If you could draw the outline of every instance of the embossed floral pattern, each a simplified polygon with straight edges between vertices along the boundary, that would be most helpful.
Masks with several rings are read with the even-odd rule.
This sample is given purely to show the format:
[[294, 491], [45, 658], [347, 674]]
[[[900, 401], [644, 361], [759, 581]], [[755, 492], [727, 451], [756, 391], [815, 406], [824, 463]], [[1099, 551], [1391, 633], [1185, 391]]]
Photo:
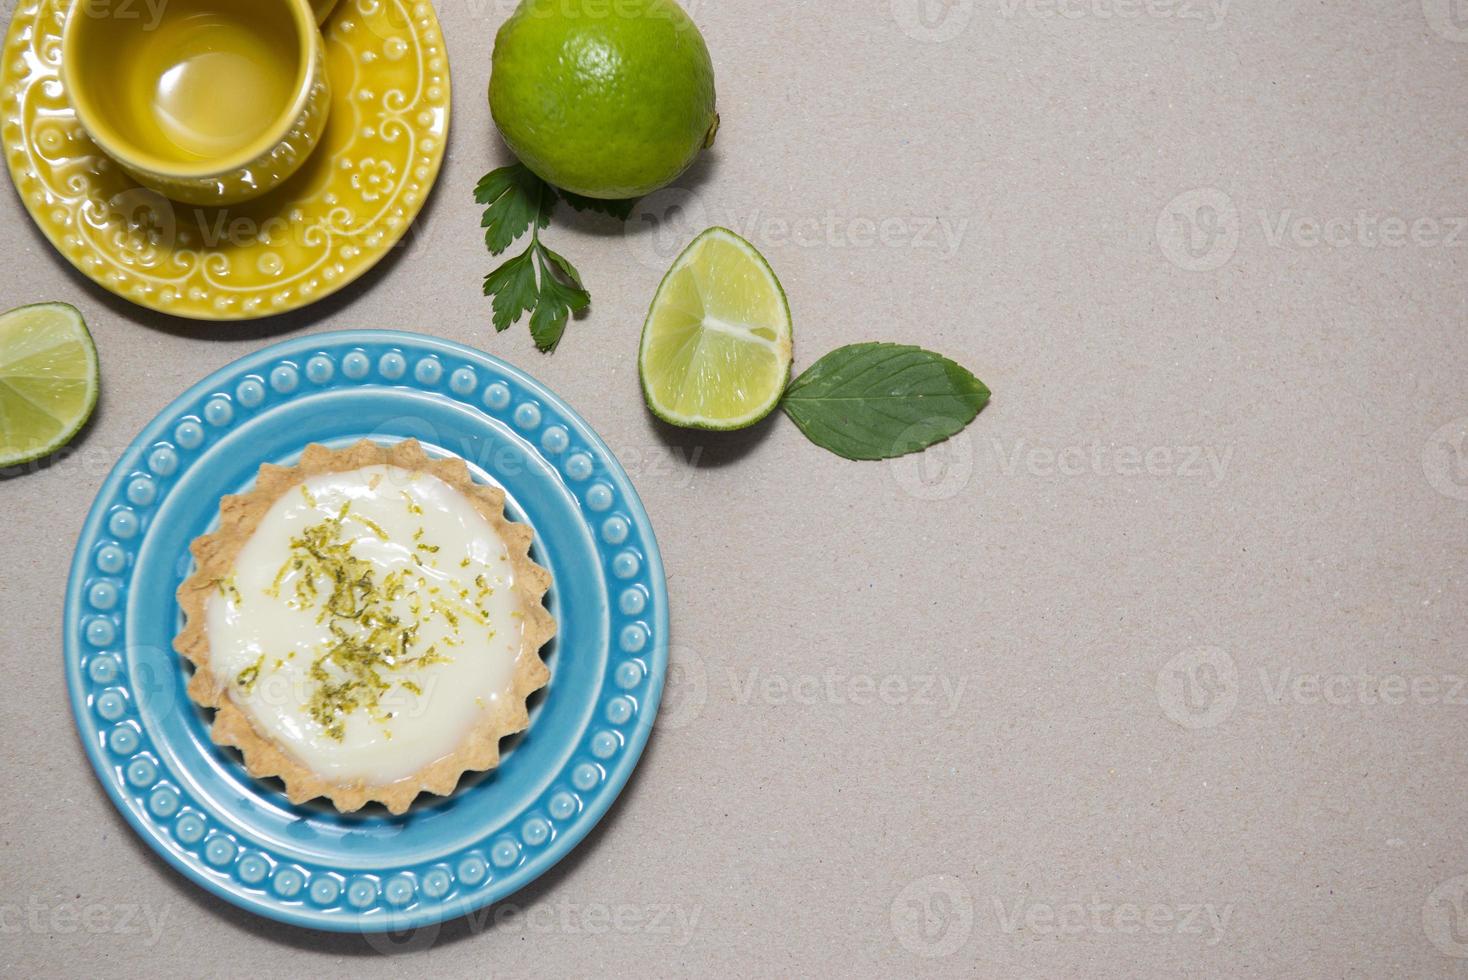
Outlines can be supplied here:
[[373, 203], [394, 190], [396, 182], [396, 168], [389, 161], [366, 157], [357, 162], [351, 176], [351, 183], [365, 203]]

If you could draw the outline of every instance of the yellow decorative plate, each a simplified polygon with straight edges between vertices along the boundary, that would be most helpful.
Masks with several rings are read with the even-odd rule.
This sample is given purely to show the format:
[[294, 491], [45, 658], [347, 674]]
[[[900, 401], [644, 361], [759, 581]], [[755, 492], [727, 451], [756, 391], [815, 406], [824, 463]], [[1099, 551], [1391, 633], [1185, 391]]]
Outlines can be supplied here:
[[450, 115], [450, 83], [447, 57], [434, 8], [421, 0], [343, 0], [323, 27], [332, 94], [331, 115], [319, 148], [291, 180], [267, 196], [225, 209], [178, 204], [138, 185], [92, 143], [78, 123], [59, 76], [62, 26], [73, 0], [20, 0], [6, 38], [0, 78], [0, 129], [12, 178], [27, 210], [59, 251], [88, 277], [131, 302], [172, 315], [209, 320], [251, 319], [295, 310], [345, 287], [383, 258], [403, 236], [426, 199], [442, 164]]

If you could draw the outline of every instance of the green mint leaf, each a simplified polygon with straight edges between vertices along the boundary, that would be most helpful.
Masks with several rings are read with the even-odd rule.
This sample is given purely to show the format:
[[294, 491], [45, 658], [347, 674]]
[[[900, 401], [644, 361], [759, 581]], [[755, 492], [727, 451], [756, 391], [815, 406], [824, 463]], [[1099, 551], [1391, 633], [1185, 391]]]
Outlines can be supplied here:
[[632, 214], [638, 199], [606, 200], [586, 197], [557, 188], [557, 193], [572, 207], [578, 211], [595, 211], [624, 221]]
[[499, 255], [533, 225], [536, 231], [547, 226], [556, 202], [556, 192], [521, 163], [491, 171], [481, 179], [475, 190], [475, 200], [486, 207], [481, 223], [485, 230], [485, 242], [492, 254]]
[[912, 346], [881, 343], [864, 343], [843, 347], [831, 352], [798, 377], [787, 389], [781, 406], [812, 442], [838, 455], [855, 460], [878, 460], [920, 451], [961, 431], [989, 401], [990, 390], [972, 374], [946, 357]]
[[538, 293], [533, 257], [537, 247], [533, 243], [523, 253], [507, 261], [487, 276], [483, 287], [485, 295], [493, 297], [494, 325], [496, 330], [501, 332], [520, 319], [523, 313], [532, 310], [537, 305]]

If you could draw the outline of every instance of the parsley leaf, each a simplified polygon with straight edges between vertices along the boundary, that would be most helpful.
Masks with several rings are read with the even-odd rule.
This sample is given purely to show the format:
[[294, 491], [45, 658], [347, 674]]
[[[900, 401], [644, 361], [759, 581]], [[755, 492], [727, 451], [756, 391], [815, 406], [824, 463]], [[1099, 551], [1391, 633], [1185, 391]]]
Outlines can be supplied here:
[[[574, 265], [540, 241], [540, 230], [546, 228], [559, 198], [564, 197], [579, 208], [581, 204], [541, 180], [521, 163], [492, 171], [480, 180], [475, 191], [475, 200], [486, 208], [482, 221], [486, 245], [492, 254], [499, 255], [528, 231], [532, 238], [525, 251], [507, 260], [484, 279], [484, 295], [492, 297], [494, 329], [503, 332], [529, 312], [529, 329], [539, 351], [552, 352], [561, 339], [571, 314], [587, 309], [591, 299]], [[596, 202], [610, 205], [622, 202]]]
[[[529, 324], [531, 335], [540, 350], [547, 352], [553, 351], [559, 342], [571, 313], [584, 309], [590, 304], [590, 295], [579, 285], [579, 277], [567, 261], [547, 248], [541, 247], [539, 261], [540, 283], [540, 298]], [[562, 276], [571, 281], [562, 281]]]
[[500, 255], [535, 222], [536, 231], [547, 226], [555, 205], [556, 193], [520, 163], [493, 171], [482, 178], [474, 191], [477, 203], [487, 206], [481, 224], [486, 230], [486, 243], [492, 254]]
[[578, 211], [595, 211], [624, 221], [630, 217], [638, 199], [606, 200], [586, 197], [561, 190], [560, 195], [571, 207]]
[[507, 261], [487, 276], [484, 285], [484, 293], [493, 297], [494, 325], [498, 333], [506, 330], [526, 312], [533, 310], [537, 303], [537, 288], [535, 270], [532, 260], [534, 251], [533, 245], [520, 255]]

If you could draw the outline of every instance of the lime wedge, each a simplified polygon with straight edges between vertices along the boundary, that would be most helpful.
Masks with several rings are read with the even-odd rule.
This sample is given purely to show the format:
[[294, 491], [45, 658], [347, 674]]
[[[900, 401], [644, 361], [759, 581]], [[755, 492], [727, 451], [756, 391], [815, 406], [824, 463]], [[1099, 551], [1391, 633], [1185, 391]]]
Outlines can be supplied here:
[[11, 466], [49, 455], [69, 442], [88, 420], [95, 406], [98, 390], [98, 361], [93, 341], [78, 310], [62, 302], [23, 306], [0, 315], [0, 467]]
[[666, 422], [685, 427], [724, 430], [746, 428], [767, 416], [777, 406], [790, 378], [793, 345], [791, 316], [784, 292], [767, 262], [751, 244], [729, 230], [715, 227], [700, 234], [676, 260], [655, 294], [642, 336], [639, 364], [645, 399], [651, 411]]

